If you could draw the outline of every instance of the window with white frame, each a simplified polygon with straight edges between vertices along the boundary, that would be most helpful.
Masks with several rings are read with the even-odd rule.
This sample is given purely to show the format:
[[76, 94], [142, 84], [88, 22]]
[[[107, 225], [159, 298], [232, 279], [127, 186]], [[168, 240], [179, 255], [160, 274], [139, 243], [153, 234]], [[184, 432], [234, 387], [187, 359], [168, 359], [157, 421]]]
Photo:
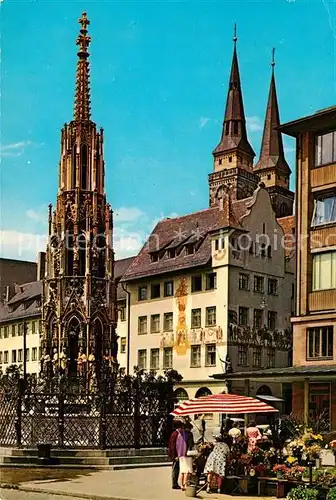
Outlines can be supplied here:
[[122, 337], [120, 340], [120, 353], [122, 354], [126, 353], [126, 337]]
[[333, 326], [325, 326], [321, 327], [309, 328], [307, 331], [307, 359], [322, 358], [333, 359], [334, 343], [334, 335]]
[[11, 333], [12, 337], [16, 336], [16, 326], [14, 323], [11, 327]]
[[336, 288], [336, 251], [313, 254], [313, 291], [332, 289]]
[[260, 276], [254, 276], [254, 292], [263, 293], [264, 291], [264, 277]]
[[163, 351], [163, 368], [165, 369], [169, 369], [173, 368], [173, 351], [172, 347], [165, 347]]
[[239, 325], [242, 326], [248, 326], [249, 322], [249, 308], [245, 307], [239, 307]]
[[150, 352], [150, 368], [153, 370], [157, 370], [159, 369], [160, 361], [160, 352], [159, 348], [152, 348]]
[[4, 352], [0, 351], [0, 364], [4, 363], [3, 362], [3, 353]]
[[315, 154], [315, 166], [319, 166], [328, 164], [336, 161], [336, 131], [332, 131], [316, 137]]
[[259, 329], [263, 327], [263, 310], [261, 309], [254, 309], [254, 319], [253, 324], [254, 328], [255, 328]]
[[171, 281], [168, 281], [164, 282], [164, 296], [166, 297], [173, 296], [174, 292], [174, 283], [171, 279]]
[[271, 295], [277, 295], [278, 282], [277, 279], [271, 278], [269, 278], [268, 281], [268, 294]]
[[37, 361], [37, 347], [33, 347], [32, 350], [32, 361]]
[[239, 276], [239, 289], [242, 290], [249, 290], [249, 275], [244, 273], [240, 273]]
[[216, 324], [216, 306], [206, 307], [206, 326], [215, 326]]
[[267, 368], [274, 368], [275, 366], [276, 352], [275, 348], [268, 348], [267, 353]]
[[138, 335], [147, 334], [147, 316], [140, 316], [138, 319]]
[[17, 361], [17, 352], [16, 350], [12, 350], [12, 363], [16, 363]]
[[275, 311], [268, 311], [268, 329], [272, 331], [276, 330], [277, 324], [277, 312]]
[[217, 285], [217, 276], [216, 272], [206, 273], [206, 290], [211, 290], [216, 289]]
[[146, 349], [140, 349], [142, 350], [138, 350], [138, 368], [141, 370], [145, 370], [147, 367], [147, 353]]
[[201, 326], [201, 308], [191, 309], [191, 327], [194, 328], [200, 328]]
[[248, 364], [248, 349], [247, 345], [239, 345], [238, 350], [238, 366], [247, 366]]
[[7, 364], [8, 364], [8, 351], [4, 351], [4, 363]]
[[138, 291], [138, 300], [147, 300], [147, 291], [148, 293], [147, 286], [145, 285], [141, 285], [143, 286], [139, 286]]
[[262, 361], [262, 348], [260, 347], [254, 347], [253, 350], [253, 367], [257, 368], [261, 367]]
[[23, 351], [24, 350], [20, 349], [18, 351], [18, 361], [19, 363], [23, 362]]
[[164, 331], [172, 331], [173, 329], [173, 312], [166, 312], [168, 313], [164, 313]]
[[155, 315], [151, 315], [151, 333], [159, 333], [160, 331], [160, 314], [153, 314]]
[[205, 349], [205, 362], [206, 366], [216, 366], [216, 344], [206, 344]]
[[190, 349], [191, 355], [191, 359], [190, 366], [193, 367], [201, 367], [201, 345], [192, 345]]
[[327, 195], [316, 198], [315, 201], [314, 214], [313, 216], [312, 227], [336, 222], [336, 195]]

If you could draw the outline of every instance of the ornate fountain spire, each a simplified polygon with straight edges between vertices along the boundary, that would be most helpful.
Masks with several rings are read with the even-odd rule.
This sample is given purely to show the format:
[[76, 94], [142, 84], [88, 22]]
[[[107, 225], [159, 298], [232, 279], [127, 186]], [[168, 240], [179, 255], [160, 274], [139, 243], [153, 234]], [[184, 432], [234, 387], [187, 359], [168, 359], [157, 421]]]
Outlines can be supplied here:
[[84, 11], [78, 21], [81, 27], [76, 43], [79, 47], [76, 76], [75, 103], [74, 104], [74, 121], [86, 121], [90, 120], [90, 82], [89, 78], [90, 74], [90, 70], [88, 58], [89, 56], [88, 49], [91, 39], [88, 35], [87, 27], [90, 23], [85, 12]]

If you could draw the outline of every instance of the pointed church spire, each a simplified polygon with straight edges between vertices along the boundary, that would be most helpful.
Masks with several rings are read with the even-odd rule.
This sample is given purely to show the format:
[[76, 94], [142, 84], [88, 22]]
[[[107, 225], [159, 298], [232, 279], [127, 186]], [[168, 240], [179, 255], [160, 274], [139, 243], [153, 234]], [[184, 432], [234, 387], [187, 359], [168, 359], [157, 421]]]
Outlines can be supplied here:
[[255, 154], [247, 138], [246, 125], [240, 77], [237, 52], [237, 40], [236, 23], [234, 29], [234, 35], [233, 39], [234, 45], [233, 56], [229, 84], [222, 134], [220, 142], [213, 152], [214, 156], [220, 154], [233, 150], [238, 149], [242, 150], [253, 158]]
[[255, 170], [273, 169], [275, 168], [280, 170], [285, 174], [290, 174], [291, 170], [285, 158], [284, 153], [283, 142], [281, 132], [277, 129], [280, 125], [280, 119], [274, 71], [275, 65], [275, 48], [272, 51], [272, 60], [271, 64], [272, 70], [267, 107], [266, 112], [260, 157], [254, 169]]
[[77, 121], [90, 120], [90, 80], [89, 82], [90, 71], [88, 58], [89, 56], [88, 49], [91, 39], [88, 34], [87, 28], [90, 23], [85, 12], [83, 12], [81, 17], [78, 21], [81, 26], [80, 32], [76, 42], [79, 47], [78, 56], [76, 76], [75, 102], [74, 105], [74, 120]]

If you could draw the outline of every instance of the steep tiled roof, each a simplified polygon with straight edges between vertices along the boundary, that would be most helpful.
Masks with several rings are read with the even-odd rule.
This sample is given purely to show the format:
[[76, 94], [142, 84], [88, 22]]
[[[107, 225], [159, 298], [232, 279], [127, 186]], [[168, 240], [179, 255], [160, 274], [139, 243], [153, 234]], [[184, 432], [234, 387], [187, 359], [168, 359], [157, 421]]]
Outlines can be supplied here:
[[8, 303], [8, 305], [12, 305], [18, 302], [23, 301], [27, 299], [31, 299], [34, 297], [39, 297], [42, 293], [42, 281], [33, 281], [35, 282], [26, 283], [21, 285], [17, 285], [15, 289], [15, 294]]
[[114, 275], [115, 279], [120, 279], [125, 273], [130, 266], [135, 256], [134, 256], [126, 258], [115, 260]]
[[[218, 207], [214, 207], [183, 216], [171, 219], [164, 219], [157, 224], [147, 241], [125, 274], [123, 280], [128, 281], [151, 275], [155, 275], [205, 265], [210, 261], [211, 255], [210, 234], [217, 229], [228, 227], [243, 229], [239, 221], [253, 202], [255, 197], [237, 201], [228, 201], [228, 196], [224, 200], [224, 205], [222, 210]], [[188, 244], [188, 241], [195, 240], [195, 235], [199, 245], [196, 251], [189, 255], [183, 250], [171, 259], [167, 254], [166, 249], [176, 247], [176, 239], [180, 239], [180, 245]], [[159, 250], [159, 260], [153, 261], [151, 253]]]
[[296, 244], [295, 240], [296, 228], [296, 223], [295, 216], [288, 216], [286, 217], [276, 219], [284, 231], [285, 237], [284, 241], [285, 245], [285, 253], [286, 257], [291, 258], [295, 254]]
[[[39, 304], [42, 293], [42, 281], [36, 281], [15, 286], [15, 294], [7, 304], [0, 304], [0, 323], [27, 317], [38, 316], [41, 314], [41, 308]], [[134, 259], [133, 256], [128, 258], [120, 259], [115, 261], [115, 279], [120, 280]], [[118, 284], [117, 291], [117, 300], [123, 300], [126, 295], [120, 283]]]

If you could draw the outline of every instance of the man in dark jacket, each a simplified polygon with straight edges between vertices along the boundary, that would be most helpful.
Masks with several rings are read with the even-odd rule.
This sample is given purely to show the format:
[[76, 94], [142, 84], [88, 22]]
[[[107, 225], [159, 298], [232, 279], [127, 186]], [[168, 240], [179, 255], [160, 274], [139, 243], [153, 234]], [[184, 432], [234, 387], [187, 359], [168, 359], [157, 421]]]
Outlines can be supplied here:
[[172, 489], [180, 489], [180, 486], [178, 485], [179, 471], [179, 460], [176, 448], [176, 443], [177, 437], [179, 432], [182, 432], [183, 428], [183, 424], [180, 420], [174, 423], [175, 429], [171, 435], [169, 442], [168, 452], [168, 456], [172, 463]]

